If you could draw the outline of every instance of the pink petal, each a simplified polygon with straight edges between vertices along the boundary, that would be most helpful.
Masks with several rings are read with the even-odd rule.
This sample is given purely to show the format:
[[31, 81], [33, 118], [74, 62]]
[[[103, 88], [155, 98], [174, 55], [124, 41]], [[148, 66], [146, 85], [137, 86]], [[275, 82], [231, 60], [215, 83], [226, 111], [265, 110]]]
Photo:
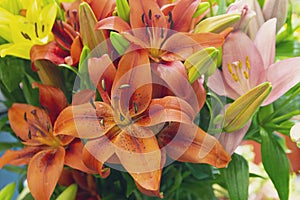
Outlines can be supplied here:
[[[223, 65], [222, 69], [225, 80], [231, 88], [234, 88], [238, 94], [242, 94], [264, 81], [264, 73], [263, 62], [260, 54], [253, 42], [245, 33], [240, 31], [232, 33], [227, 37], [223, 47]], [[248, 58], [250, 65], [249, 76], [249, 80], [248, 80], [242, 75], [239, 77], [239, 81], [234, 81], [230, 73], [228, 68], [228, 64], [232, 64], [234, 62], [241, 61], [243, 65], [243, 71], [247, 69], [246, 66], [246, 58]], [[249, 82], [249, 86], [245, 87], [247, 80]], [[237, 72], [233, 68], [233, 72]], [[239, 68], [236, 70], [239, 71]]]
[[273, 18], [264, 23], [261, 27], [257, 33], [254, 43], [260, 53], [264, 63], [264, 68], [267, 69], [270, 65], [274, 63], [275, 53], [276, 25], [276, 18]]
[[232, 99], [236, 99], [243, 94], [239, 94], [233, 89], [235, 88], [231, 88], [226, 82], [223, 75], [220, 70], [216, 70], [216, 71], [213, 75], [208, 78], [207, 86], [213, 91], [219, 95], [228, 97]]
[[273, 87], [272, 91], [271, 92], [268, 97], [263, 104], [264, 105], [270, 104], [271, 103], [276, 100], [298, 83], [300, 82], [300, 59], [299, 57], [297, 58], [293, 58], [280, 61], [272, 65], [268, 68], [267, 75], [267, 81], [271, 82]]

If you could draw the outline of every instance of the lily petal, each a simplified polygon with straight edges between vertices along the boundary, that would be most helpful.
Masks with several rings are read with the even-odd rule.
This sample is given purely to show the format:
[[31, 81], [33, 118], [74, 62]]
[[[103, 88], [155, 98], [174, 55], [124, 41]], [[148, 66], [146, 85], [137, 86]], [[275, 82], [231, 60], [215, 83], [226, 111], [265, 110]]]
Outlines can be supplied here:
[[50, 149], [42, 151], [36, 154], [30, 161], [28, 167], [28, 171], [27, 175], [28, 185], [32, 195], [36, 199], [43, 199], [48, 200], [53, 192], [57, 183], [62, 172], [64, 163], [65, 151], [63, 147], [59, 147], [58, 149]]
[[168, 63], [160, 64], [151, 66], [152, 71], [161, 79], [162, 83], [158, 83], [167, 88], [176, 96], [186, 101], [193, 107], [195, 111], [193, 117], [198, 113], [202, 107], [205, 101], [206, 97], [205, 91], [201, 82], [196, 82], [191, 85], [188, 80], [186, 70], [182, 62], [176, 61]]
[[110, 106], [103, 102], [95, 102], [91, 104], [90, 103], [74, 106], [70, 106], [63, 110], [58, 117], [54, 127], [54, 135], [67, 135], [75, 137], [86, 138], [95, 138], [99, 137], [103, 135], [112, 128], [115, 124], [113, 116], [113, 112]]
[[113, 0], [104, 0], [100, 1], [96, 0], [89, 0], [87, 1], [95, 14], [97, 19], [100, 20], [105, 18], [111, 15], [114, 10], [115, 6], [115, 1]]
[[[150, 0], [129, 0], [130, 10], [130, 22], [132, 29], [141, 28], [147, 26], [144, 24], [148, 24], [153, 27], [167, 28], [167, 21], [160, 9], [160, 8], [156, 1]], [[143, 21], [142, 17], [143, 18], [144, 18], [144, 23]], [[155, 16], [159, 16], [160, 17], [155, 17]]]
[[218, 138], [218, 140], [222, 145], [229, 155], [231, 155], [233, 154], [235, 150], [242, 141], [249, 128], [251, 124], [251, 119], [242, 129], [229, 133], [223, 132], [225, 133], [221, 133], [221, 134]]
[[[33, 124], [38, 124], [40, 128], [41, 129], [45, 130], [52, 129], [52, 127], [51, 122], [49, 117], [45, 111], [41, 109], [27, 104], [22, 104], [16, 103], [8, 110], [8, 115], [11, 127], [15, 133], [22, 141], [26, 141], [29, 144], [35, 145], [39, 145], [41, 143], [35, 140], [36, 133], [37, 131], [33, 127], [33, 132], [30, 123]], [[36, 120], [38, 119], [39, 121]]]
[[32, 43], [28, 43], [22, 42], [23, 43], [10, 44], [12, 43], [6, 44], [4, 44], [0, 46], [0, 53], [1, 57], [6, 57], [4, 56], [9, 55], [22, 58], [25, 59], [30, 59], [30, 50], [33, 45]]
[[104, 19], [96, 23], [95, 28], [95, 29], [102, 30], [106, 29], [116, 31], [120, 33], [123, 32], [127, 31], [131, 29], [128, 23], [121, 18], [116, 16], [112, 16]]
[[115, 79], [113, 84], [112, 95], [112, 102], [113, 108], [118, 108], [120, 103], [120, 108], [124, 115], [129, 115], [133, 117], [140, 114], [146, 110], [151, 100], [152, 96], [152, 83], [151, 70], [148, 56], [148, 52], [145, 50], [135, 50], [137, 51], [132, 51], [123, 55], [119, 63], [118, 68]]
[[[239, 31], [232, 33], [227, 37], [223, 47], [223, 63], [222, 68], [224, 77], [228, 85], [233, 89], [240, 95], [244, 94], [246, 92], [250, 89], [256, 86], [265, 81], [264, 78], [264, 74], [263, 61], [259, 52], [250, 38], [244, 33]], [[245, 77], [239, 77], [239, 81], [235, 81], [232, 76], [229, 70], [228, 64], [232, 64], [234, 62], [241, 62], [245, 66], [248, 59], [250, 67], [249, 72], [249, 79], [245, 80], [243, 78]], [[249, 85], [246, 84], [249, 80]], [[243, 40], [243, 43], [239, 42]]]
[[192, 124], [195, 114], [193, 109], [188, 103], [177, 97], [169, 96], [167, 96], [161, 99], [153, 99], [145, 113], [143, 113], [143, 117], [134, 123], [137, 125], [144, 126], [152, 126], [160, 124], [166, 122], [177, 122], [189, 124]]
[[292, 58], [284, 60], [283, 60], [276, 63], [270, 66], [267, 71], [267, 81], [271, 82], [273, 87], [273, 88], [267, 99], [264, 101], [263, 105], [267, 105], [275, 101], [290, 89], [298, 83], [300, 82], [300, 58]]
[[203, 131], [202, 129], [195, 125], [190, 125], [175, 123], [173, 123], [160, 132], [158, 138], [161, 145], [165, 146], [167, 153], [172, 159], [177, 160], [183, 162], [202, 163], [206, 163], [214, 166], [219, 168], [226, 167], [230, 160], [230, 157], [219, 142], [212, 136]]
[[39, 100], [44, 109], [46, 109], [47, 110], [52, 123], [53, 125], [55, 121], [60, 112], [66, 107], [67, 107], [68, 103], [66, 98], [64, 94], [60, 89], [53, 86], [43, 85], [45, 84], [40, 84], [35, 82], [35, 83], [32, 84], [33, 88], [38, 87], [39, 89]]
[[93, 83], [97, 88], [100, 94], [102, 99], [105, 103], [109, 104], [111, 103], [110, 98], [111, 90], [114, 79], [116, 75], [116, 70], [111, 60], [107, 54], [106, 54], [98, 58], [90, 58], [88, 61], [88, 68], [90, 77]]
[[26, 147], [23, 149], [15, 151], [9, 150], [8, 150], [1, 156], [0, 161], [0, 169], [5, 165], [9, 164], [14, 165], [23, 165], [28, 164], [30, 160], [35, 154], [43, 149], [44, 148], [38, 147]]
[[173, 10], [172, 13], [174, 24], [173, 29], [180, 32], [187, 32], [190, 30], [192, 22], [192, 18], [200, 2], [199, 0], [184, 0], [186, 1], [181, 0], [179, 1], [178, 1]]
[[260, 53], [264, 63], [264, 69], [267, 69], [270, 65], [274, 63], [275, 54], [276, 32], [276, 18], [274, 18], [269, 20], [262, 25], [257, 33], [255, 38], [254, 43]]
[[219, 95], [228, 97], [232, 99], [237, 99], [240, 95], [234, 89], [229, 86], [225, 80], [224, 76], [223, 75], [220, 70], [216, 70], [214, 74], [208, 78], [208, 80], [207, 84], [209, 88]]
[[76, 169], [90, 174], [97, 173], [97, 171], [92, 170], [87, 167], [83, 162], [83, 157], [82, 153], [83, 149], [83, 145], [81, 141], [82, 140], [76, 139], [70, 144], [69, 143], [67, 150], [66, 148], [65, 164], [74, 169]]
[[[147, 190], [153, 191], [157, 191], [159, 190], [161, 174], [161, 153], [155, 136], [149, 129], [135, 126], [130, 126], [130, 130], [126, 129], [115, 137], [113, 141], [116, 146], [115, 149], [116, 153], [122, 164], [125, 168], [131, 175], [135, 181], [143, 188]], [[134, 137], [135, 133], [142, 137]]]

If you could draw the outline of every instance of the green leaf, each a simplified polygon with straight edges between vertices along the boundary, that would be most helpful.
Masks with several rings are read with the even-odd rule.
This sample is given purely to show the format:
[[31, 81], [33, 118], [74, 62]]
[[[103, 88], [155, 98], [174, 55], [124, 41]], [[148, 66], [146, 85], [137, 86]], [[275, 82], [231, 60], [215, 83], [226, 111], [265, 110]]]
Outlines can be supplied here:
[[3, 151], [7, 150], [8, 149], [19, 147], [22, 147], [23, 145], [22, 143], [10, 142], [0, 142], [0, 152]]
[[288, 200], [289, 194], [289, 161], [282, 147], [277, 141], [273, 135], [268, 133], [267, 131], [262, 128], [261, 128], [260, 132], [262, 140], [261, 146], [262, 160], [264, 167], [266, 171], [273, 183], [276, 189], [281, 200]]
[[122, 173], [122, 175], [126, 182], [126, 197], [128, 198], [136, 188], [136, 186], [133, 180], [129, 175], [128, 173]]
[[295, 57], [300, 56], [300, 42], [296, 41], [283, 41], [278, 44], [277, 43], [276, 50], [276, 56], [283, 57]]
[[23, 86], [23, 90], [24, 96], [26, 100], [27, 103], [32, 105], [35, 106], [39, 106], [39, 91], [37, 89], [33, 89], [32, 87], [32, 83], [36, 81], [33, 79], [28, 75], [26, 75], [22, 81]]
[[222, 173], [224, 177], [224, 180], [226, 184], [229, 195], [231, 200], [243, 200], [248, 199], [248, 195], [249, 177], [249, 171], [248, 162], [241, 156], [237, 154], [233, 154], [232, 157], [232, 161], [231, 161], [226, 169], [222, 169]]
[[66, 188], [56, 199], [57, 200], [67, 200], [65, 199], [71, 200], [75, 200], [78, 187], [76, 184], [72, 184]]
[[22, 59], [17, 58], [9, 56], [4, 57], [6, 58], [0, 58], [0, 78], [2, 82], [9, 92], [11, 92], [19, 87], [19, 83], [20, 83], [24, 76], [25, 69], [26, 65], [26, 62]]
[[3, 200], [11, 200], [13, 196], [16, 185], [14, 182], [12, 183], [11, 183], [7, 185], [2, 189], [1, 188], [0, 195], [0, 199]]

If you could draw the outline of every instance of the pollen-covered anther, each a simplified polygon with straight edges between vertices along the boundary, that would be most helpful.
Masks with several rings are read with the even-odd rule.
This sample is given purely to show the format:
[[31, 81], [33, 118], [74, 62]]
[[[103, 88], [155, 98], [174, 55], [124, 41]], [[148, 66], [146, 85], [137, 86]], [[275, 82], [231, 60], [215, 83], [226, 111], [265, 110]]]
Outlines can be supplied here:
[[248, 80], [250, 74], [249, 74], [251, 66], [250, 65], [249, 57], [247, 56], [245, 59], [245, 60], [244, 64], [240, 58], [238, 61], [237, 61], [230, 63], [227, 64], [227, 67], [229, 72], [232, 76], [232, 79], [237, 82], [238, 80], [239, 82], [241, 78], [242, 79]]

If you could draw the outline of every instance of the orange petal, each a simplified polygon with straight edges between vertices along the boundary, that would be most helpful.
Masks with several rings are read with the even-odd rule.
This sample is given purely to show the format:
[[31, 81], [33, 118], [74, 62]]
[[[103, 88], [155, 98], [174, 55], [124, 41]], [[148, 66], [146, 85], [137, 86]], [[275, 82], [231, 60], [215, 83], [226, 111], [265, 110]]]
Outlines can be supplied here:
[[155, 1], [151, 0], [129, 0], [130, 10], [130, 24], [133, 29], [145, 27], [147, 23], [149, 26], [156, 27], [167, 28], [167, 21], [160, 9], [159, 5]]
[[38, 87], [39, 89], [39, 100], [44, 109], [46, 109], [51, 120], [51, 121], [53, 125], [55, 121], [60, 112], [66, 107], [67, 107], [68, 103], [66, 98], [64, 94], [59, 88], [52, 86], [41, 84], [35, 82], [35, 83], [32, 84], [33, 89], [34, 88]]
[[88, 67], [89, 73], [91, 80], [96, 87], [97, 85], [97, 88], [101, 96], [103, 101], [108, 104], [110, 104], [110, 98], [111, 90], [114, 79], [116, 75], [116, 69], [113, 64], [111, 60], [107, 54], [105, 54], [99, 58], [90, 58], [88, 61]]
[[126, 21], [125, 21], [121, 18], [116, 16], [112, 16], [101, 20], [102, 21], [97, 22], [95, 26], [95, 29], [100, 30], [104, 30], [106, 29], [115, 31], [120, 32], [118, 33], [124, 32], [131, 29], [131, 28]]
[[95, 138], [99, 137], [103, 135], [112, 128], [115, 124], [115, 122], [112, 114], [112, 110], [110, 106], [103, 102], [91, 102], [93, 103], [88, 103], [80, 105], [70, 106], [63, 110], [58, 117], [55, 124], [54, 129], [54, 135], [69, 135], [74, 137], [87, 138]]
[[71, 45], [70, 54], [71, 58], [71, 62], [67, 62], [67, 64], [75, 66], [79, 61], [83, 46], [80, 36], [76, 36], [76, 37], [73, 41]]
[[189, 124], [192, 124], [194, 119], [195, 113], [193, 109], [188, 103], [177, 97], [171, 96], [166, 96], [166, 97], [159, 99], [153, 99], [150, 104], [147, 110], [143, 113], [143, 117], [136, 121], [136, 124], [142, 126], [152, 126], [157, 125], [161, 123], [168, 122], [177, 122]]
[[96, 96], [96, 92], [93, 90], [87, 89], [85, 89], [80, 91], [75, 94], [73, 94], [72, 99], [72, 105], [78, 105], [87, 103], [91, 101], [92, 100], [94, 101]]
[[28, 167], [27, 178], [28, 182], [28, 186], [32, 195], [35, 199], [39, 199], [48, 200], [53, 192], [57, 183], [62, 172], [64, 163], [65, 151], [63, 147], [60, 147], [56, 149], [50, 149], [44, 150], [36, 154], [30, 161]]
[[163, 131], [160, 132], [158, 137], [160, 142], [166, 149], [169, 156], [173, 159], [183, 162], [202, 163], [206, 163], [214, 166], [219, 168], [226, 167], [230, 160], [230, 157], [219, 142], [217, 141], [215, 137], [211, 136], [195, 125], [188, 125], [176, 123], [172, 123], [171, 125], [166, 127]]
[[190, 31], [191, 26], [193, 18], [193, 16], [200, 2], [200, 0], [184, 0], [186, 1], [181, 0], [176, 4], [172, 12], [173, 19], [174, 23], [173, 29], [180, 32], [186, 32]]
[[106, 178], [110, 173], [110, 169], [109, 168], [105, 168], [103, 167], [103, 163], [96, 159], [94, 155], [89, 152], [90, 151], [85, 148], [83, 148], [83, 153], [82, 151], [83, 157], [83, 162], [84, 162], [86, 166], [93, 170], [98, 172], [98, 173], [102, 178]]
[[146, 110], [151, 100], [152, 96], [152, 84], [151, 70], [148, 56], [148, 52], [145, 50], [135, 50], [123, 55], [119, 63], [117, 72], [115, 80], [113, 84], [112, 95], [112, 104], [114, 108], [120, 107], [121, 111], [127, 116], [129, 110], [131, 116], [138, 115]]
[[85, 1], [89, 4], [95, 14], [96, 18], [99, 20], [100, 20], [109, 16], [112, 15], [113, 12], [115, 7], [115, 1], [113, 0], [100, 0], [102, 1], [96, 0], [83, 0]]
[[[161, 154], [156, 138], [153, 134], [149, 129], [132, 125], [125, 128], [125, 130], [116, 136], [113, 141], [115, 145], [115, 150], [117, 155], [125, 169], [130, 173], [133, 178], [140, 186], [146, 190], [153, 191], [159, 191], [161, 175], [162, 170], [161, 167]], [[137, 136], [139, 137], [134, 137], [133, 135]]]
[[26, 147], [23, 149], [15, 151], [11, 150], [7, 150], [2, 156], [0, 159], [0, 170], [4, 165], [8, 164], [15, 165], [21, 165], [28, 164], [30, 160], [35, 154], [43, 149], [44, 148], [38, 147]]
[[83, 158], [82, 153], [83, 149], [83, 145], [81, 141], [82, 140], [76, 139], [70, 144], [69, 144], [67, 149], [66, 150], [65, 164], [74, 169], [75, 169], [88, 173], [97, 173], [97, 171], [92, 170], [87, 167], [83, 162]]
[[[15, 133], [22, 141], [26, 141], [26, 143], [34, 145], [38, 145], [41, 143], [36, 140], [37, 133], [39, 137], [41, 131], [48, 132], [48, 130], [52, 129], [52, 127], [51, 122], [49, 117], [45, 111], [41, 109], [27, 104], [24, 104], [14, 103], [8, 112], [8, 116], [10, 123], [11, 128], [12, 128]], [[40, 129], [41, 130], [37, 130], [35, 127], [37, 124]]]

